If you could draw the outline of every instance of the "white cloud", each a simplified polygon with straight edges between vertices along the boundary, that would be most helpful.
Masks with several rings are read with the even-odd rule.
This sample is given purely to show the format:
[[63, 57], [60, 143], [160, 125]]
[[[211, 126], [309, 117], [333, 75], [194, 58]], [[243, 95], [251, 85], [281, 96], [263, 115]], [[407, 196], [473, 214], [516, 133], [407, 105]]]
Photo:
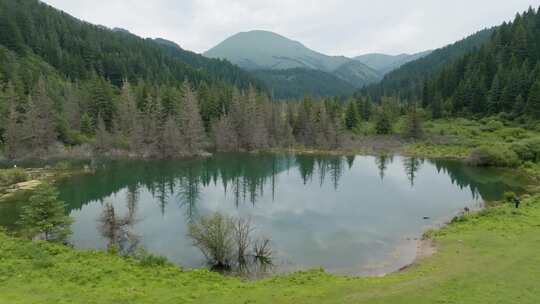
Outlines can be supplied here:
[[381, 52], [388, 53], [415, 52], [440, 47], [465, 37], [483, 28], [493, 26], [512, 19], [515, 14], [528, 8], [540, 6], [540, 0], [412, 0], [408, 1], [394, 0], [337, 0], [333, 1], [315, 0], [228, 0], [152, 0], [46, 0], [44, 1], [83, 20], [112, 27], [121, 27], [144, 37], [162, 37], [176, 42], [186, 49], [203, 52], [236, 32], [257, 29], [270, 30], [302, 42], [313, 49], [329, 54], [353, 56], [368, 52]]

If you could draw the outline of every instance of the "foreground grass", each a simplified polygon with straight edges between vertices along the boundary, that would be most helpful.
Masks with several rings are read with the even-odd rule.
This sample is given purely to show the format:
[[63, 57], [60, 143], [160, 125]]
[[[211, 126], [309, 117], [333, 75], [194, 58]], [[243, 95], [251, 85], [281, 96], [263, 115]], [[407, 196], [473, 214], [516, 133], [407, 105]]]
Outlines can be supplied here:
[[540, 210], [540, 197], [525, 199], [522, 208], [517, 210], [506, 204], [486, 209], [479, 214], [471, 215], [432, 234], [439, 252], [404, 271], [381, 278], [349, 278], [330, 275], [320, 271], [305, 272], [254, 282], [245, 282], [235, 278], [228, 278], [203, 270], [183, 271], [173, 266], [160, 266], [146, 267], [133, 260], [126, 259], [101, 252], [88, 252], [73, 250], [66, 247], [43, 243], [34, 243], [13, 238], [0, 233], [0, 303], [237, 303], [490, 303], [537, 303], [540, 296]]

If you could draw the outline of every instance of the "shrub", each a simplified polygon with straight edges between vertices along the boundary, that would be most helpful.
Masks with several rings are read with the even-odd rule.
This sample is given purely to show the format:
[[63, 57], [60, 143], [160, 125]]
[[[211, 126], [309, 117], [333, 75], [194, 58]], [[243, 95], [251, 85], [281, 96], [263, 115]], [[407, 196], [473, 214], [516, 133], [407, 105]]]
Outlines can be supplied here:
[[190, 224], [188, 235], [193, 241], [194, 245], [200, 249], [214, 270], [227, 271], [234, 267], [238, 270], [245, 271], [252, 266], [260, 267], [263, 272], [265, 268], [272, 265], [272, 251], [270, 246], [271, 242], [269, 238], [262, 238], [254, 241], [252, 236], [253, 230], [250, 219], [234, 218], [216, 213], [209, 216], [205, 216]]
[[27, 172], [22, 169], [16, 168], [12, 169], [1, 170], [0, 173], [0, 184], [3, 186], [7, 186], [26, 181], [29, 179]]
[[60, 170], [62, 171], [69, 170], [71, 167], [71, 163], [68, 161], [61, 161], [57, 163], [56, 162], [55, 166], [54, 166], [56, 170]]
[[230, 268], [234, 254], [234, 222], [232, 218], [216, 213], [214, 215], [201, 217], [198, 221], [191, 223], [188, 228], [188, 235], [193, 241], [194, 246], [200, 249], [207, 259], [209, 263], [218, 268]]
[[512, 150], [506, 146], [502, 145], [496, 146], [482, 146], [471, 151], [469, 156], [468, 161], [471, 165], [480, 166], [510, 167], [515, 167], [519, 165], [520, 161], [518, 155]]
[[506, 141], [509, 142], [526, 138], [527, 137], [527, 133], [525, 129], [519, 128], [504, 128], [502, 129], [497, 131], [496, 134]]
[[513, 192], [505, 192], [503, 195], [503, 201], [507, 203], [512, 203], [514, 199], [516, 196], [517, 195]]
[[516, 153], [522, 161], [529, 161], [536, 162], [540, 161], [540, 137], [531, 138], [522, 140], [514, 144], [512, 148]]
[[171, 264], [166, 257], [155, 255], [151, 253], [150, 253], [143, 248], [139, 248], [135, 254], [134, 253], [133, 258], [139, 261], [140, 265], [144, 267], [151, 267], [162, 266], [171, 265]]
[[480, 127], [480, 130], [489, 132], [493, 132], [502, 129], [504, 126], [505, 125], [501, 122], [497, 120], [488, 120], [484, 125]]

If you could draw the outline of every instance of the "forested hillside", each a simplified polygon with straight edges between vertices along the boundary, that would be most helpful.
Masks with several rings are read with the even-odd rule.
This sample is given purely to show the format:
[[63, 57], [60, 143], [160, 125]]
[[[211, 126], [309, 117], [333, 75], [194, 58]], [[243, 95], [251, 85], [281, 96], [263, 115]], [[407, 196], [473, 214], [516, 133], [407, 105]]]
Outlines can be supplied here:
[[367, 87], [358, 94], [365, 99], [370, 97], [377, 101], [384, 97], [394, 97], [403, 101], [420, 101], [423, 107], [430, 110], [433, 118], [439, 118], [445, 116], [486, 116], [504, 113], [504, 118], [511, 119], [529, 117], [535, 121], [540, 118], [540, 12], [532, 8], [521, 14], [517, 14], [513, 22], [503, 24], [492, 29], [485, 30], [452, 45], [435, 51], [429, 56], [410, 63], [387, 75], [380, 84]]
[[468, 53], [459, 60], [445, 67], [437, 74], [430, 78], [424, 83], [422, 93], [422, 103], [431, 109], [434, 117], [440, 117], [445, 110], [454, 114], [492, 115], [504, 112], [512, 117], [519, 117], [523, 115], [536, 119], [540, 119], [540, 13], [532, 8], [522, 14], [518, 14], [513, 22], [503, 24], [493, 32], [489, 41], [473, 51]]
[[[212, 122], [220, 117], [231, 102], [234, 90], [251, 88], [262, 89], [262, 85], [247, 73], [226, 61], [210, 59], [161, 42], [137, 37], [124, 30], [112, 30], [80, 21], [37, 0], [0, 0], [0, 139], [4, 145], [5, 155], [11, 157], [48, 155], [52, 148], [60, 149], [58, 143], [76, 147], [87, 143], [99, 146], [99, 134], [105, 132], [115, 133], [127, 124], [123, 116], [129, 114], [147, 134], [138, 134], [137, 145], [151, 147], [142, 154], [153, 154], [159, 138], [166, 136], [165, 123], [169, 122], [169, 131], [181, 134], [183, 139], [189, 136], [191, 120], [208, 131]], [[189, 145], [187, 149], [176, 151], [177, 155], [193, 153], [197, 151]], [[126, 136], [121, 140], [124, 150], [129, 150], [128, 140]], [[182, 121], [182, 115], [192, 115], [189, 120]]]
[[424, 57], [406, 64], [386, 75], [380, 83], [369, 86], [361, 91], [362, 95], [369, 95], [378, 100], [382, 96], [387, 95], [398, 96], [404, 99], [410, 99], [421, 96], [424, 81], [441, 70], [447, 65], [460, 58], [470, 51], [485, 43], [491, 36], [493, 29], [486, 29], [453, 44], [434, 51], [430, 54]]
[[261, 70], [253, 71], [252, 74], [264, 82], [271, 91], [273, 97], [277, 99], [287, 99], [293, 98], [298, 99], [302, 98], [307, 94], [311, 94], [314, 96], [351, 96], [357, 89], [348, 82], [332, 74], [317, 70], [297, 68], [294, 69], [280, 70]]
[[256, 81], [240, 69], [227, 62], [209, 59], [197, 54], [177, 48], [171, 48], [150, 39], [143, 39], [124, 31], [113, 30], [83, 22], [37, 0], [0, 0], [0, 43], [20, 56], [35, 54], [55, 68], [63, 75], [71, 79], [89, 79], [95, 74], [108, 80], [119, 88], [125, 78], [130, 81], [144, 80], [153, 83], [168, 84], [179, 84], [186, 78], [195, 83], [220, 81], [246, 88]]

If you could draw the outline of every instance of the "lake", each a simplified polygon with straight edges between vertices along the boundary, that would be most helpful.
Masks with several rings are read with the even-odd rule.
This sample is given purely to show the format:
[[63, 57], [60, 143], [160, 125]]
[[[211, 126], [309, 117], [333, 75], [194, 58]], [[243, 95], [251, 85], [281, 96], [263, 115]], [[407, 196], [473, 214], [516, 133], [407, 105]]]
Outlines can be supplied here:
[[188, 223], [202, 216], [218, 212], [236, 217], [249, 218], [256, 229], [254, 234], [271, 238], [276, 273], [323, 267], [328, 272], [347, 275], [377, 275], [396, 270], [412, 262], [415, 258], [417, 241], [426, 229], [440, 226], [465, 209], [480, 209], [485, 200], [500, 199], [505, 191], [522, 191], [523, 181], [508, 171], [473, 167], [454, 161], [434, 161], [396, 156], [336, 156], [260, 154], [217, 154], [211, 158], [173, 161], [115, 161], [91, 162], [96, 174], [72, 177], [57, 184], [61, 199], [66, 202], [70, 214], [74, 220], [71, 242], [79, 249], [105, 249], [113, 236], [103, 229], [102, 214], [107, 203], [112, 204], [117, 221], [123, 223], [121, 249], [126, 250], [140, 246], [155, 254], [166, 256], [169, 260], [186, 268], [206, 267], [204, 257], [187, 236]]

